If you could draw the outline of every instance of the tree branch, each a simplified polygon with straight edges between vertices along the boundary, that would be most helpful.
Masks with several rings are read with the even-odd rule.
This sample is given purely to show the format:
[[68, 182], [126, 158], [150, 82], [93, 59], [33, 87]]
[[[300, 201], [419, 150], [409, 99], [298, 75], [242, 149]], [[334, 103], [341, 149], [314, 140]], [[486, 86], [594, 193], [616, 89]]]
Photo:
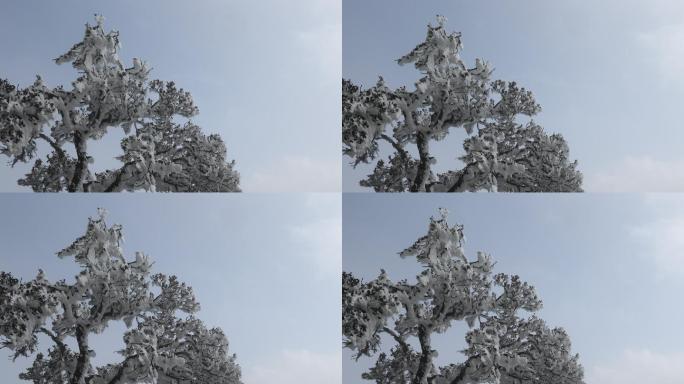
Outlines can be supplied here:
[[123, 174], [125, 173], [125, 169], [129, 166], [134, 165], [134, 163], [133, 162], [129, 162], [124, 164], [121, 168], [116, 171], [116, 176], [114, 180], [104, 191], [107, 192], [113, 192], [118, 188], [120, 184], [123, 179]]
[[78, 344], [78, 358], [76, 361], [76, 367], [74, 370], [74, 374], [71, 378], [70, 384], [83, 384], [85, 381], [85, 377], [86, 371], [90, 362], [90, 353], [88, 350], [88, 330], [84, 326], [80, 325], [76, 329], [76, 341]]
[[429, 373], [429, 368], [432, 360], [430, 344], [430, 333], [424, 326], [420, 326], [418, 330], [418, 336], [421, 348], [421, 355], [418, 368], [414, 377], [411, 384], [425, 384], [427, 381], [427, 376]]
[[410, 352], [409, 346], [403, 338], [403, 337], [393, 330], [387, 327], [383, 327], [382, 330], [383, 331], [388, 334], [392, 336], [400, 345], [403, 350], [408, 354], [409, 350]]
[[76, 150], [77, 158], [77, 162], [75, 168], [74, 174], [68, 188], [68, 192], [76, 192], [80, 189], [84, 174], [86, 173], [87, 167], [87, 155], [86, 150], [85, 139], [82, 133], [78, 131], [74, 131], [74, 145]]
[[54, 150], [57, 154], [60, 159], [64, 160], [66, 159], [66, 155], [63, 149], [53, 140], [48, 136], [40, 132], [39, 137], [49, 143], [50, 145]]
[[392, 145], [399, 154], [402, 159], [403, 161], [404, 159], [405, 164], [408, 165], [408, 161], [409, 159], [407, 151], [397, 142], [389, 136], [384, 133], [380, 135], [380, 138], [386, 141]]
[[137, 353], [136, 355], [128, 356], [121, 364], [118, 369], [116, 374], [106, 383], [109, 384], [116, 384], [120, 383], [122, 378], [123, 378], [124, 371], [126, 367], [128, 362], [138, 357]]
[[462, 186], [465, 181], [465, 177], [469, 168], [474, 166], [477, 164], [475, 163], [471, 163], [466, 165], [466, 167], [461, 170], [459, 176], [456, 181], [448, 190], [448, 192], [456, 192], [461, 191]]
[[452, 379], [449, 384], [461, 384], [465, 378], [467, 371], [467, 370], [472, 362], [474, 360], [479, 357], [479, 355], [475, 355], [468, 358], [468, 360], [464, 363], [463, 364], [460, 370], [459, 374]]
[[416, 136], [416, 144], [418, 148], [419, 156], [419, 163], [416, 177], [413, 184], [410, 189], [411, 192], [419, 192], [423, 191], [428, 176], [430, 171], [430, 162], [428, 140], [424, 133], [418, 132]]
[[37, 330], [49, 336], [58, 347], [61, 353], [62, 358], [63, 360], [66, 355], [66, 346], [63, 341], [52, 332], [44, 327], [42, 327]]

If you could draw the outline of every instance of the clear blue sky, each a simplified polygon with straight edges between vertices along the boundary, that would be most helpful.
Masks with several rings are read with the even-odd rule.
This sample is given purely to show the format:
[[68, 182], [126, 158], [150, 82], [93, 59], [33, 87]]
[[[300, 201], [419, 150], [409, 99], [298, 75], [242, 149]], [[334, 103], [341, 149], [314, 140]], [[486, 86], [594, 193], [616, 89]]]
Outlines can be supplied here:
[[[340, 341], [341, 199], [337, 194], [316, 194], [166, 195], [71, 196], [64, 195], [0, 194], [1, 221], [0, 226], [0, 268], [24, 279], [33, 279], [41, 267], [49, 280], [70, 279], [78, 272], [72, 259], [57, 259], [55, 253], [84, 233], [88, 217], [96, 215], [98, 206], [109, 210], [108, 224], [123, 224], [125, 256], [133, 257], [135, 251], [144, 251], [154, 260], [154, 271], [175, 275], [193, 287], [202, 308], [198, 315], [207, 325], [221, 327], [229, 338], [231, 352], [237, 353], [246, 384], [270, 384], [276, 376], [284, 384], [340, 383], [341, 363]], [[114, 324], [107, 333], [93, 338], [98, 362], [121, 361], [112, 353], [122, 347], [123, 324]], [[31, 362], [25, 358], [12, 364], [7, 350], [0, 350], [0, 370], [3, 384], [20, 383], [16, 375]]]
[[[278, 0], [236, 1], [123, 0], [114, 2], [85, 0], [45, 1], [28, 0], [5, 2], [0, 13], [0, 45], [4, 48], [0, 60], [0, 76], [22, 86], [32, 83], [38, 73], [49, 86], [68, 85], [77, 75], [69, 65], [58, 66], [52, 61], [82, 39], [85, 22], [93, 23], [95, 12], [106, 16], [105, 28], [119, 30], [122, 44], [121, 57], [129, 67], [134, 56], [145, 60], [153, 69], [150, 77], [176, 81], [177, 85], [191, 92], [201, 112], [193, 120], [209, 133], [219, 133], [227, 144], [229, 157], [236, 160], [244, 191], [334, 191], [340, 189], [340, 140], [341, 0], [305, 0], [290, 2]], [[118, 163], [112, 158], [120, 153], [119, 140], [122, 135], [113, 129], [113, 134], [101, 143], [91, 145], [98, 168], [111, 167]], [[0, 168], [0, 191], [20, 190], [15, 181], [31, 167], [18, 165], [13, 171], [3, 164]]]
[[[684, 162], [680, 147], [684, 137], [680, 112], [684, 86], [684, 3], [676, 0], [603, 0], [599, 2], [587, 0], [563, 1], [528, 0], [518, 1], [496, 0], [428, 0], [419, 2], [408, 0], [345, 0], [343, 4], [343, 76], [365, 86], [375, 85], [379, 74], [393, 87], [404, 85], [411, 87], [421, 75], [411, 66], [399, 67], [395, 61], [425, 39], [426, 24], [435, 22], [435, 15], [440, 14], [448, 18], [447, 29], [463, 33], [464, 50], [462, 57], [472, 66], [476, 57], [486, 59], [495, 67], [494, 77], [518, 83], [534, 92], [543, 109], [536, 119], [549, 132], [562, 133], [569, 143], [571, 156], [579, 160], [587, 191], [642, 191], [651, 192], [684, 191], [684, 177], [681, 172]], [[454, 137], [433, 146], [438, 162], [436, 170], [456, 169], [462, 149], [463, 134], [459, 131]], [[354, 171], [345, 156], [343, 171], [345, 191], [359, 190], [358, 181], [371, 171], [373, 167], [359, 167]]]
[[[455, 198], [449, 195], [390, 195], [346, 194], [343, 198], [343, 269], [367, 280], [377, 277], [382, 267], [394, 281], [406, 278], [413, 281], [421, 269], [414, 259], [401, 259], [397, 254], [427, 232], [429, 216], [436, 216], [438, 207], [449, 208], [450, 224], [462, 223], [465, 227], [466, 254], [473, 259], [479, 250], [490, 253], [496, 262], [495, 271], [518, 275], [535, 286], [544, 303], [541, 315], [552, 326], [561, 326], [567, 330], [585, 368], [587, 384], [605, 384], [680, 383], [684, 373], [684, 336], [681, 331], [684, 309], [680, 304], [684, 281], [684, 196], [675, 195], [594, 194], [572, 195], [512, 195], [468, 194]], [[463, 346], [463, 327], [434, 338], [441, 364], [463, 361], [459, 351]], [[343, 384], [361, 383], [360, 375], [373, 361], [366, 358], [354, 363], [346, 349], [343, 353]]]

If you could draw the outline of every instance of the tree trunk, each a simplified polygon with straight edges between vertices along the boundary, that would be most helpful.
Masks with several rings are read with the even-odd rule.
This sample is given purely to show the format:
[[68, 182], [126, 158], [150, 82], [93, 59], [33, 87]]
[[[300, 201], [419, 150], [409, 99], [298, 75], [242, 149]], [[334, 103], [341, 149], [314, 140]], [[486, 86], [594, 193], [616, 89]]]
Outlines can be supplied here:
[[70, 382], [70, 384], [85, 384], [85, 378], [89, 364], [89, 359], [90, 359], [88, 347], [88, 331], [82, 326], [78, 326], [76, 330], [76, 337], [79, 350], [79, 355], [76, 364], [75, 370]]
[[416, 177], [410, 189], [411, 192], [420, 192], [425, 190], [425, 185], [430, 172], [430, 163], [428, 139], [423, 132], [418, 132], [416, 138], [416, 142], [419, 153], [419, 162]]
[[430, 343], [430, 333], [422, 325], [418, 331], [418, 335], [421, 348], [421, 355], [418, 368], [414, 377], [411, 384], [427, 384], [427, 376], [428, 376], [432, 361], [432, 353]]
[[68, 192], [75, 192], [79, 191], [85, 174], [87, 169], [87, 161], [86, 144], [85, 140], [83, 136], [80, 132], [76, 131], [74, 134], [74, 144], [76, 151], [77, 157], [77, 161], [72, 179], [68, 188]]

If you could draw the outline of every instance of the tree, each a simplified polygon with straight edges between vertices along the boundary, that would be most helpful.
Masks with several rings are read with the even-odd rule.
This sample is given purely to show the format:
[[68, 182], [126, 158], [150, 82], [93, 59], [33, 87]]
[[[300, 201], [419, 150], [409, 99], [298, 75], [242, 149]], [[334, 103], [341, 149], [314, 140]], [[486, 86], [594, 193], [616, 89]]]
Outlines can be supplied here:
[[[459, 55], [462, 49], [461, 33], [447, 33], [444, 25], [446, 18], [439, 16], [437, 26], [428, 25], [426, 40], [397, 61], [400, 65], [413, 64], [422, 75], [412, 91], [403, 86], [396, 89], [389, 88], [381, 77], [375, 86], [365, 90], [346, 79], [342, 80], [343, 153], [351, 158], [353, 166], [371, 162], [379, 156], [381, 141], [391, 145], [393, 152], [387, 160], [379, 159], [372, 174], [360, 182], [361, 186], [373, 188], [377, 192], [452, 192], [485, 190], [490, 191], [535, 192], [581, 192], [582, 174], [576, 170], [577, 161], [569, 162], [567, 145], [561, 134], [547, 135], [542, 128], [531, 120], [523, 124], [520, 120], [525, 116], [531, 117], [541, 110], [531, 92], [512, 82], [490, 79], [493, 71], [487, 62], [477, 59], [474, 67], [468, 68]], [[464, 141], [463, 168], [435, 175], [430, 168], [437, 161], [430, 153], [430, 142], [445, 139], [452, 128], [463, 128], [471, 136]]]
[[[198, 127], [190, 122], [179, 123], [178, 118], [190, 118], [199, 112], [190, 94], [172, 83], [149, 79], [150, 68], [142, 61], [135, 58], [131, 67], [125, 68], [119, 57], [119, 33], [115, 31], [104, 33], [102, 16], [97, 16], [96, 26], [86, 25], [84, 39], [54, 61], [58, 64], [70, 63], [80, 73], [69, 91], [62, 86], [48, 88], [39, 75], [32, 86], [19, 88], [0, 78], [0, 152], [10, 158], [11, 165], [21, 162], [28, 162], [37, 157], [38, 141], [49, 144], [51, 151], [45, 159], [37, 158], [30, 173], [17, 182], [21, 185], [30, 187], [37, 192], [109, 192], [137, 190], [191, 192], [222, 192], [239, 191], [239, 174], [233, 169], [234, 161], [226, 162], [226, 146], [218, 135], [204, 135]], [[88, 152], [88, 141], [102, 139], [109, 129], [121, 128], [127, 136], [121, 142], [123, 153], [118, 159], [122, 162], [121, 168], [92, 173], [89, 167], [94, 158]]]
[[[413, 257], [424, 267], [413, 285], [407, 281], [392, 282], [384, 269], [378, 278], [365, 283], [348, 272], [343, 272], [343, 326], [344, 346], [353, 351], [356, 358], [375, 355], [383, 343], [391, 342], [389, 353], [380, 353], [373, 368], [363, 374], [363, 378], [381, 384], [451, 384], [474, 383], [529, 384], [582, 384], [583, 372], [578, 355], [571, 354], [571, 344], [568, 336], [562, 328], [551, 329], [533, 313], [541, 309], [542, 303], [533, 287], [519, 278], [501, 273], [492, 276], [494, 264], [490, 255], [478, 251], [477, 260], [469, 260], [463, 252], [463, 227], [459, 225], [449, 227], [446, 210], [442, 210], [439, 219], [431, 218], [428, 233], [399, 254], [402, 258]], [[464, 321], [469, 329], [465, 337], [464, 361], [440, 367], [433, 364], [438, 352], [432, 348], [431, 340], [433, 335], [444, 333], [456, 322]]]
[[[220, 328], [209, 329], [193, 315], [200, 309], [192, 289], [176, 277], [160, 274], [150, 275], [152, 263], [148, 256], [138, 252], [133, 260], [126, 260], [122, 248], [122, 227], [118, 225], [108, 227], [105, 221], [105, 212], [101, 210], [98, 217], [90, 219], [85, 234], [56, 254], [61, 258], [73, 257], [81, 270], [71, 285], [64, 280], [49, 282], [41, 269], [35, 279], [24, 283], [7, 272], [0, 272], [0, 348], [9, 348], [13, 353], [13, 359], [30, 356], [38, 350], [39, 335], [45, 335], [52, 343], [46, 353], [38, 352], [32, 366], [19, 377], [40, 384], [76, 384], [183, 383], [240, 384], [240, 368], [235, 361], [235, 355], [228, 355], [228, 341]], [[120, 352], [123, 361], [95, 368], [90, 361], [95, 352], [90, 349], [89, 336], [101, 333], [114, 321], [123, 321], [128, 328], [123, 337], [125, 348]], [[179, 313], [188, 314], [185, 318], [178, 318]]]

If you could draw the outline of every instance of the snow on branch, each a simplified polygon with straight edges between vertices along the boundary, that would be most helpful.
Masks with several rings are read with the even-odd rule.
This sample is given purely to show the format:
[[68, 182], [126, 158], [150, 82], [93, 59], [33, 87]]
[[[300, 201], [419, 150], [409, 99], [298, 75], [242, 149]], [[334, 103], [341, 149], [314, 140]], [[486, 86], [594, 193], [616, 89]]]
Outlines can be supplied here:
[[[437, 26], [429, 25], [425, 40], [397, 61], [401, 65], [413, 64], [422, 76], [415, 82], [413, 91], [403, 87], [395, 89], [389, 88], [381, 77], [375, 86], [365, 89], [348, 79], [342, 80], [342, 123], [343, 153], [352, 159], [352, 165], [377, 162], [373, 173], [359, 183], [363, 186], [372, 188], [377, 192], [452, 192], [469, 191], [560, 192], [581, 191], [582, 175], [576, 168], [578, 162], [569, 160], [569, 149], [563, 137], [557, 134], [548, 136], [541, 127], [529, 119], [541, 110], [531, 92], [513, 82], [492, 79], [493, 69], [485, 60], [477, 59], [471, 68], [459, 57], [463, 47], [460, 33], [450, 33], [446, 30], [444, 17], [439, 17]], [[464, 152], [457, 156], [463, 163], [463, 168], [439, 174], [432, 173], [432, 167], [438, 160], [430, 153], [430, 142], [445, 139], [452, 129], [463, 128], [469, 136], [463, 145]], [[379, 143], [383, 141], [389, 143], [393, 151], [386, 160], [381, 158]]]
[[[188, 192], [224, 192], [239, 191], [239, 174], [234, 169], [234, 161], [226, 161], [226, 145], [218, 135], [204, 135], [200, 128], [189, 121], [184, 124], [178, 123], [178, 118], [189, 119], [199, 113], [190, 93], [178, 87], [172, 82], [149, 79], [151, 68], [141, 59], [135, 58], [129, 68], [119, 58], [119, 31], [104, 31], [104, 17], [97, 16], [95, 25], [86, 24], [83, 40], [55, 60], [57, 64], [71, 64], [79, 75], [71, 84], [70, 90], [62, 86], [48, 88], [39, 76], [34, 84], [21, 90], [5, 79], [0, 79], [0, 153], [10, 158], [11, 163], [34, 161], [32, 171], [17, 182], [38, 192], [68, 191], [72, 192], [163, 191]], [[123, 153], [118, 159], [122, 162], [121, 168], [96, 172], [90, 169], [94, 154], [88, 152], [88, 142], [103, 139], [110, 129], [121, 129], [126, 136], [121, 143]], [[42, 140], [52, 151], [45, 159], [37, 158], [38, 144]]]
[[[343, 272], [342, 321], [344, 346], [352, 351], [357, 359], [362, 356], [377, 356], [375, 365], [362, 377], [380, 384], [459, 384], [464, 383], [539, 384], [582, 384], [583, 372], [578, 355], [571, 353], [570, 339], [562, 328], [550, 328], [535, 313], [543, 306], [534, 287], [515, 275], [493, 274], [494, 262], [490, 255], [479, 251], [475, 259], [468, 258], [464, 251], [463, 225], [448, 225], [446, 211], [442, 210], [439, 217], [430, 219], [428, 233], [399, 254], [402, 258], [414, 258], [423, 267], [413, 284], [405, 280], [394, 282], [383, 269], [378, 277], [366, 283], [347, 272]], [[456, 322], [464, 322], [468, 328], [465, 338], [466, 346], [461, 361], [444, 366], [435, 365], [434, 360], [438, 353], [433, 347], [432, 336], [446, 332]], [[383, 349], [390, 352], [380, 352], [382, 344], [390, 344]]]
[[[176, 277], [159, 274], [151, 275], [152, 260], [146, 255], [138, 251], [133, 259], [125, 258], [122, 246], [123, 238], [121, 225], [107, 226], [104, 213], [101, 209], [97, 217], [89, 219], [85, 234], [56, 254], [61, 258], [72, 258], [81, 267], [72, 284], [64, 280], [50, 282], [41, 269], [35, 279], [24, 283], [7, 272], [0, 272], [0, 346], [13, 352], [13, 358], [30, 356], [38, 351], [38, 334], [47, 335], [52, 342], [46, 353], [37, 353], [33, 365], [19, 377], [36, 383], [85, 384], [117, 384], [151, 382], [168, 384], [181, 382], [227, 384], [240, 383], [240, 369], [235, 356], [228, 353], [228, 340], [220, 328], [209, 329], [194, 315], [200, 308], [191, 288]], [[101, 367], [92, 366], [91, 359], [95, 352], [90, 349], [89, 335], [102, 333], [113, 321], [122, 321], [128, 329], [123, 336], [125, 348], [120, 352], [123, 361]]]

